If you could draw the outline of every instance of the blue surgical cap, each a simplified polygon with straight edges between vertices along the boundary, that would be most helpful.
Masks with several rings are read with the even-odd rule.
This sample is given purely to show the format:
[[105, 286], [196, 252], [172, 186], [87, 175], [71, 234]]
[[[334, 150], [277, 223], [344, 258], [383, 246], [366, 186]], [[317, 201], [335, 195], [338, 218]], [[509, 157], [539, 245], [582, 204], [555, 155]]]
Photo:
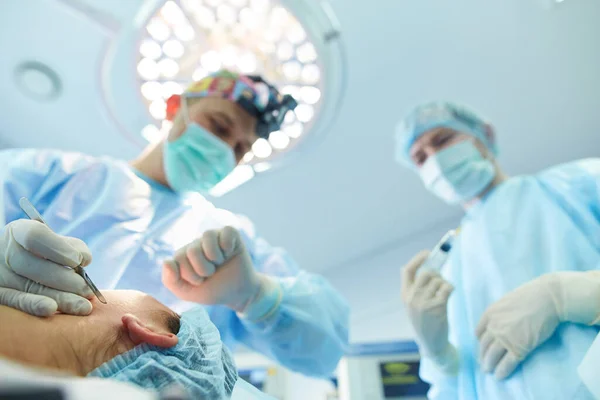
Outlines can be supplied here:
[[410, 157], [410, 149], [417, 139], [427, 132], [435, 128], [441, 127], [445, 127], [469, 134], [480, 140], [493, 154], [497, 155], [497, 150], [495, 142], [486, 135], [486, 122], [475, 114], [464, 107], [448, 102], [432, 102], [420, 105], [407, 115], [398, 125], [395, 132], [395, 155], [396, 161], [410, 167], [414, 167]]
[[146, 344], [139, 345], [131, 350], [116, 357], [92, 371], [88, 376], [112, 379], [135, 384], [141, 387], [160, 391], [177, 386], [183, 389], [194, 399], [229, 399], [238, 377], [231, 354], [223, 344], [218, 331], [203, 308], [198, 307], [182, 314], [180, 330], [177, 335], [179, 340], [177, 345], [171, 348], [162, 348]]

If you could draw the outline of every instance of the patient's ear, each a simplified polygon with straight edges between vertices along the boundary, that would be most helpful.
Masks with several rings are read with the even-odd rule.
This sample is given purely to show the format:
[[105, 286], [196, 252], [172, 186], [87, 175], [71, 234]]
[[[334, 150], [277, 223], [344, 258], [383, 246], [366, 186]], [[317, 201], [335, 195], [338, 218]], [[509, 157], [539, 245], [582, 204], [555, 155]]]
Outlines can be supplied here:
[[178, 342], [178, 337], [174, 334], [167, 332], [156, 332], [147, 326], [137, 317], [131, 314], [125, 314], [122, 318], [123, 325], [129, 336], [135, 345], [146, 343], [159, 347], [168, 348], [175, 346]]

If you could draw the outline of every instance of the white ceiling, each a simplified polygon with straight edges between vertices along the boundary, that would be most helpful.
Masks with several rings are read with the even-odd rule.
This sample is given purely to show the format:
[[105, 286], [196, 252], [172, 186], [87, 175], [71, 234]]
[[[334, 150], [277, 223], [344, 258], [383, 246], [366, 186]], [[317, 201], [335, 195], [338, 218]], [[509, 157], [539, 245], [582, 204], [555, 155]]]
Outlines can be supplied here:
[[[220, 205], [251, 216], [261, 233], [273, 243], [285, 246], [306, 269], [317, 271], [343, 266], [355, 259], [377, 253], [442, 222], [455, 219], [459, 211], [445, 206], [426, 193], [414, 175], [393, 164], [392, 133], [396, 121], [416, 102], [437, 98], [455, 99], [475, 106], [491, 119], [497, 128], [502, 162], [510, 173], [531, 172], [551, 164], [585, 156], [597, 156], [600, 151], [600, 54], [598, 50], [600, 3], [596, 0], [569, 0], [549, 10], [540, 6], [541, 0], [453, 0], [379, 0], [375, 2], [332, 0], [343, 29], [342, 33], [348, 56], [349, 85], [335, 125], [318, 147], [284, 168], [267, 172], [216, 202]], [[53, 147], [126, 158], [133, 157], [142, 142], [119, 134], [118, 122], [104, 103], [101, 71], [119, 29], [130, 27], [144, 0], [2, 0], [0, 8], [0, 144], [25, 147]], [[41, 60], [56, 70], [63, 80], [64, 92], [57, 101], [43, 104], [22, 96], [15, 85], [14, 69], [21, 61]], [[121, 90], [135, 90], [133, 53], [130, 73]], [[131, 118], [140, 118], [141, 103], [131, 107]]]

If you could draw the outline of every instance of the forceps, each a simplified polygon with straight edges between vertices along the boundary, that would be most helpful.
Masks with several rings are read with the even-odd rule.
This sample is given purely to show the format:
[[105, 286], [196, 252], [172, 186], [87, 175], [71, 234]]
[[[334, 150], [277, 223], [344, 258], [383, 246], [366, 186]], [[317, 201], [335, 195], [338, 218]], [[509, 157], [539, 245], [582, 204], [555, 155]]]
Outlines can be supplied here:
[[[49, 228], [48, 224], [45, 221], [40, 214], [27, 198], [23, 197], [19, 201], [20, 207], [27, 216], [31, 219], [39, 222], [45, 225]], [[88, 286], [101, 303], [106, 304], [108, 303], [102, 294], [95, 285], [84, 270], [84, 268], [80, 265], [71, 269], [75, 270], [73, 271], [82, 277]]]

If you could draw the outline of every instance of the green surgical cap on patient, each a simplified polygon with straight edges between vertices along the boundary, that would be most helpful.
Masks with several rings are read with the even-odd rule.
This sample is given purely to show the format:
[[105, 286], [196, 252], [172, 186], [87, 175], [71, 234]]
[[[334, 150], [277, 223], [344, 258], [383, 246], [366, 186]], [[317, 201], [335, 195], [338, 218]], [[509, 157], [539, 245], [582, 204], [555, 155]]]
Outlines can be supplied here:
[[182, 314], [177, 346], [167, 349], [145, 344], [137, 346], [131, 350], [116, 357], [92, 371], [88, 376], [113, 379], [134, 384], [144, 388], [160, 391], [174, 386], [179, 387], [194, 399], [229, 399], [238, 377], [232, 357], [228, 349], [223, 345], [218, 330], [210, 320], [206, 311], [200, 306]]

